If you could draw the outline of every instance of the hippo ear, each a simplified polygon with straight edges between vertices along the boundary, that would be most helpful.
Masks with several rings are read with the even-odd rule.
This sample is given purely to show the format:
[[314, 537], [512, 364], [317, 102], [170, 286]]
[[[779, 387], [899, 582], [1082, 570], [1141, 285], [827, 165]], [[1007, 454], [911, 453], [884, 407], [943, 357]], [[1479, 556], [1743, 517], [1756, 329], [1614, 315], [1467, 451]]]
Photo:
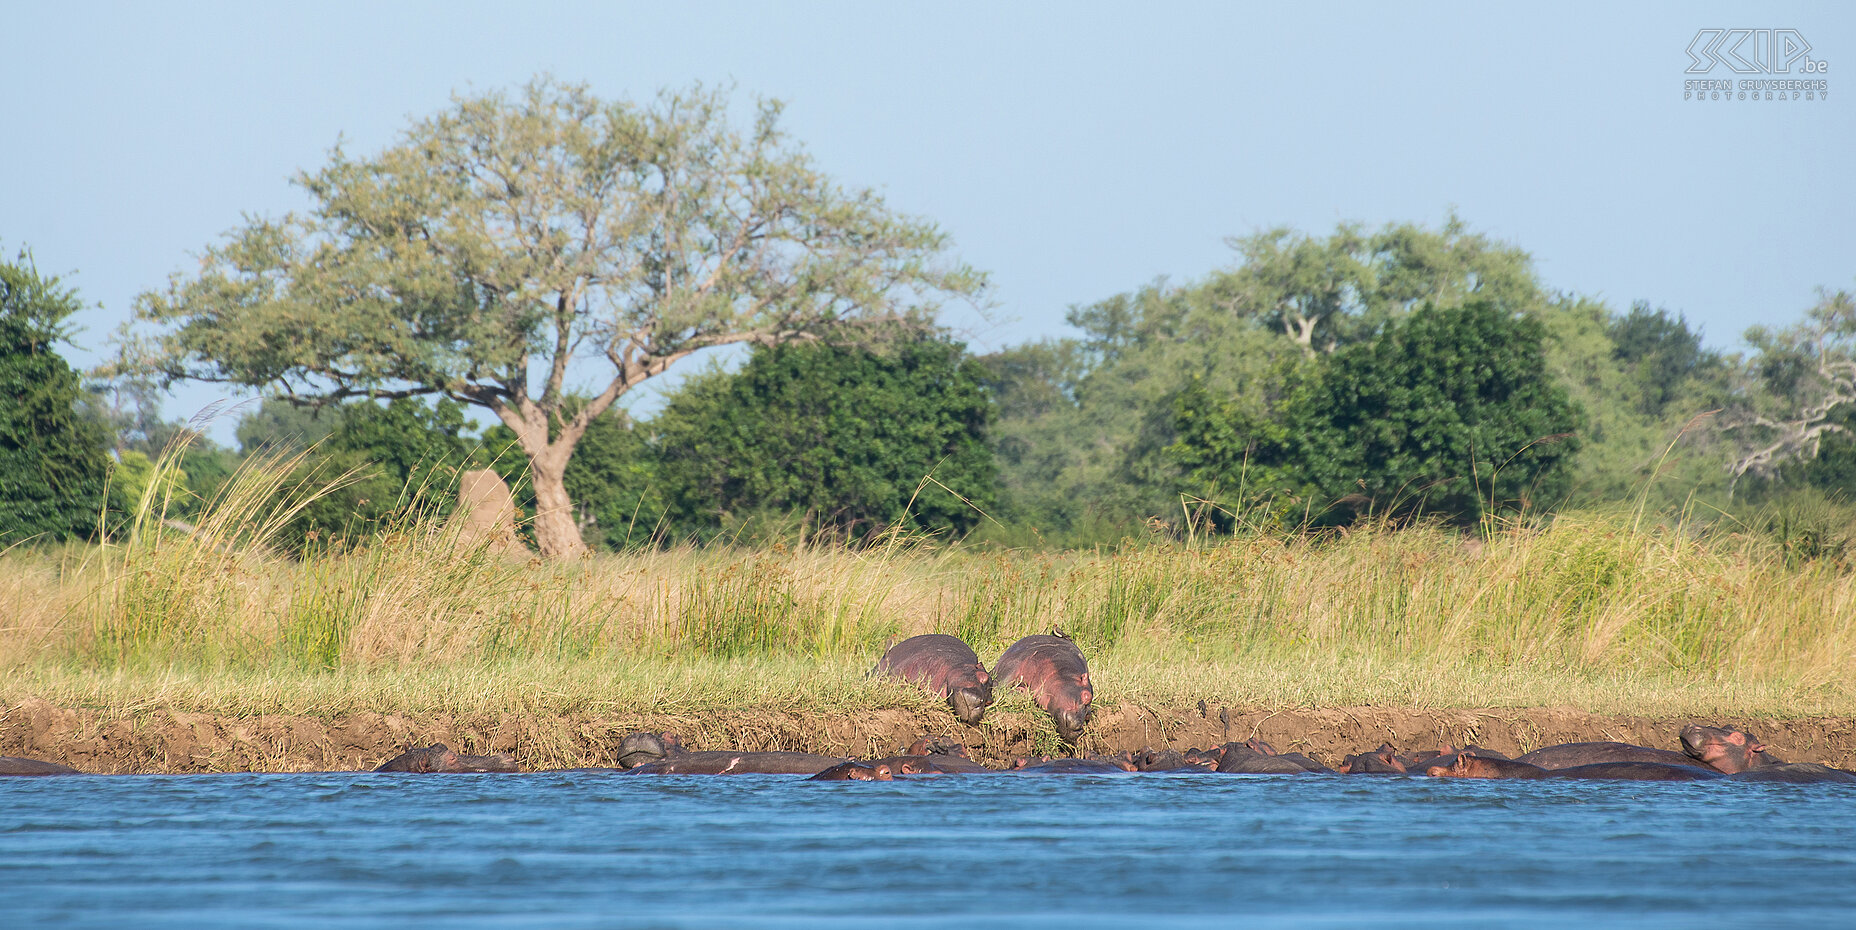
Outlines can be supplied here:
[[1743, 746], [1747, 744], [1748, 740], [1748, 735], [1742, 731], [1735, 729], [1728, 732], [1726, 739], [1727, 741], [1739, 746]]

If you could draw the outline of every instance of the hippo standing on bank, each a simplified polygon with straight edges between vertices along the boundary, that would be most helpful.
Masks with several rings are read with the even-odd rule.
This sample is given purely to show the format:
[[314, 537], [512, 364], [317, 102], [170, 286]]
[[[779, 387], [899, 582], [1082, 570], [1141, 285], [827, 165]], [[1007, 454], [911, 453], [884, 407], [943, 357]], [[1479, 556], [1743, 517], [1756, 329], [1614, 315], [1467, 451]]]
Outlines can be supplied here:
[[993, 697], [992, 679], [973, 649], [958, 637], [945, 634], [925, 634], [909, 638], [889, 648], [878, 662], [872, 673], [908, 680], [947, 700], [956, 717], [970, 726], [977, 726]]
[[992, 681], [1000, 686], [1022, 688], [1031, 694], [1039, 708], [1051, 715], [1060, 738], [1067, 743], [1074, 744], [1090, 714], [1093, 690], [1085, 658], [1069, 637], [1059, 633], [1055, 635], [1035, 635], [1022, 638], [1009, 647], [996, 663], [992, 672]]

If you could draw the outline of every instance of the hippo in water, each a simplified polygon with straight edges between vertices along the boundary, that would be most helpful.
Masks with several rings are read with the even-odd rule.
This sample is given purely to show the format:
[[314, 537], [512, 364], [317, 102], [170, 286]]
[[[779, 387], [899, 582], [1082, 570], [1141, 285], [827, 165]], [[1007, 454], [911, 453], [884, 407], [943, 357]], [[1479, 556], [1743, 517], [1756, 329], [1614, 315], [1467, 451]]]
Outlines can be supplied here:
[[1731, 775], [1766, 766], [1783, 764], [1782, 760], [1766, 751], [1768, 746], [1738, 727], [1719, 727], [1688, 725], [1679, 733], [1685, 754], [1692, 759], [1724, 773]]
[[1517, 761], [1533, 764], [1549, 770], [1565, 769], [1603, 763], [1650, 763], [1681, 766], [1694, 766], [1694, 760], [1682, 753], [1618, 742], [1599, 741], [1562, 744], [1538, 749], [1518, 757]]
[[957, 637], [944, 634], [924, 634], [904, 640], [886, 651], [872, 672], [913, 682], [931, 693], [946, 699], [956, 717], [968, 725], [977, 726], [993, 697], [992, 678], [973, 649]]
[[1802, 784], [1831, 783], [1856, 784], [1856, 773], [1815, 763], [1771, 763], [1722, 777], [1726, 781]]
[[888, 765], [880, 762], [869, 764], [853, 761], [848, 761], [828, 768], [812, 776], [807, 780], [830, 781], [846, 781], [851, 780], [874, 781], [894, 781], [894, 774]]
[[1066, 743], [1074, 744], [1090, 715], [1093, 690], [1085, 657], [1069, 637], [1059, 633], [1055, 635], [1032, 635], [1018, 640], [1003, 653], [993, 668], [992, 681], [1001, 686], [1022, 688], [1031, 694], [1038, 706], [1053, 718], [1059, 737]]
[[1558, 779], [1631, 780], [1636, 781], [1696, 781], [1720, 779], [1724, 777], [1719, 771], [1690, 764], [1670, 764], [1655, 762], [1619, 761], [1595, 763], [1548, 771], [1548, 777]]
[[389, 760], [373, 771], [380, 772], [435, 773], [510, 773], [519, 771], [514, 759], [505, 754], [479, 755], [459, 754], [443, 744], [434, 744], [428, 747], [411, 749]]
[[1010, 771], [1017, 774], [1032, 775], [1115, 774], [1121, 774], [1131, 771], [1132, 767], [1117, 760], [1092, 758], [1060, 758], [1020, 759]]
[[1300, 753], [1279, 753], [1267, 743], [1255, 738], [1242, 743], [1234, 742], [1224, 744], [1216, 771], [1229, 774], [1303, 774], [1307, 773], [1332, 774], [1332, 770]]
[[0, 756], [0, 776], [32, 776], [84, 774], [73, 768], [55, 763], [22, 757]]
[[872, 766], [885, 763], [893, 775], [923, 775], [985, 773], [995, 771], [973, 761], [964, 746], [941, 736], [927, 735], [916, 740], [898, 754], [863, 763]]
[[1348, 774], [1411, 774], [1415, 770], [1421, 773], [1423, 768], [1411, 759], [1398, 753], [1396, 749], [1389, 744], [1382, 743], [1378, 748], [1370, 752], [1346, 756], [1337, 771]]
[[662, 761], [672, 756], [685, 753], [679, 738], [676, 734], [644, 732], [632, 732], [622, 739], [615, 755], [620, 769], [630, 769], [642, 765]]
[[1448, 764], [1434, 763], [1425, 771], [1430, 776], [1481, 779], [1564, 779], [1666, 781], [1693, 781], [1721, 778], [1720, 773], [1690, 765], [1676, 765], [1654, 762], [1628, 761], [1599, 762], [1557, 769], [1548, 769], [1524, 761], [1496, 759], [1460, 752]]
[[1540, 779], [1549, 777], [1549, 771], [1534, 764], [1511, 760], [1490, 758], [1467, 753], [1460, 753], [1450, 756], [1441, 756], [1431, 760], [1424, 770], [1425, 774], [1432, 777], [1480, 779]]

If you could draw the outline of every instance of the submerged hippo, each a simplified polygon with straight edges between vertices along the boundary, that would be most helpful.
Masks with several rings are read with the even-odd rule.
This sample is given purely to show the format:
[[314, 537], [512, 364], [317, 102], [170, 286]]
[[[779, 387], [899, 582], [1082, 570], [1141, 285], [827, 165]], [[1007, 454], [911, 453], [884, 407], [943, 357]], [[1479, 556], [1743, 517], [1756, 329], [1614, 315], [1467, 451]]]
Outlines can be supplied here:
[[[1388, 744], [1383, 744], [1371, 752], [1346, 756], [1337, 771], [1349, 774], [1411, 774], [1416, 764], [1413, 760], [1399, 754], [1396, 749]], [[1422, 766], [1418, 766], [1417, 770], [1422, 772]]]
[[1718, 727], [1689, 725], [1680, 732], [1680, 739], [1687, 756], [1723, 773], [1731, 775], [1766, 766], [1784, 764], [1782, 760], [1766, 751], [1768, 746], [1738, 727]]
[[1123, 774], [1132, 770], [1127, 764], [1109, 759], [1087, 758], [1052, 758], [1037, 760], [1021, 760], [1011, 771], [1017, 774], [1036, 775], [1100, 774]]
[[1299, 753], [1278, 753], [1269, 744], [1253, 738], [1242, 743], [1235, 742], [1224, 744], [1216, 771], [1229, 774], [1333, 774], [1333, 770]]
[[812, 776], [807, 780], [832, 781], [860, 780], [865, 781], [894, 781], [894, 774], [889, 766], [880, 762], [871, 764], [862, 763], [855, 761], [849, 761], [830, 767]]
[[619, 769], [629, 769], [649, 763], [658, 762], [675, 755], [680, 755], [685, 752], [678, 737], [669, 733], [635, 732], [623, 737], [615, 754]]
[[0, 756], [0, 776], [34, 776], [83, 774], [79, 770], [56, 763], [22, 757]]
[[1153, 749], [1149, 748], [1130, 755], [1130, 761], [1136, 770], [1142, 772], [1189, 772], [1214, 770], [1217, 762], [1213, 759], [1209, 764], [1200, 752], [1195, 749], [1190, 757], [1187, 752], [1171, 749]]
[[433, 773], [511, 773], [520, 771], [514, 759], [506, 754], [478, 755], [459, 754], [443, 744], [434, 744], [428, 747], [411, 749], [389, 760], [373, 771], [380, 772]]
[[1721, 772], [1690, 764], [1672, 764], [1636, 761], [1597, 762], [1596, 763], [1559, 769], [1549, 770], [1548, 777], [1558, 779], [1579, 779], [1657, 781], [1697, 781], [1724, 778]]
[[1771, 763], [1723, 776], [1724, 780], [1750, 782], [1801, 784], [1828, 783], [1856, 784], [1856, 773], [1815, 763]]
[[1682, 753], [1618, 742], [1599, 741], [1562, 744], [1541, 748], [1520, 756], [1517, 761], [1527, 762], [1551, 770], [1565, 769], [1602, 763], [1627, 763], [1636, 762], [1683, 766], [1694, 766], [1694, 760]]
[[1031, 694], [1039, 708], [1048, 713], [1054, 721], [1059, 737], [1066, 743], [1074, 744], [1090, 715], [1093, 691], [1086, 660], [1070, 638], [1060, 633], [1055, 635], [1032, 635], [1018, 640], [1003, 653], [993, 668], [992, 680], [1000, 686], [1022, 688]]
[[1432, 777], [1483, 779], [1540, 779], [1549, 777], [1549, 771], [1537, 765], [1515, 760], [1499, 759], [1462, 752], [1449, 756], [1440, 756], [1431, 760], [1424, 770], [1425, 774]]
[[987, 707], [994, 700], [992, 679], [973, 649], [957, 637], [944, 634], [925, 634], [906, 639], [887, 650], [873, 669], [873, 673], [907, 680], [946, 700], [956, 717], [968, 725], [978, 725]]

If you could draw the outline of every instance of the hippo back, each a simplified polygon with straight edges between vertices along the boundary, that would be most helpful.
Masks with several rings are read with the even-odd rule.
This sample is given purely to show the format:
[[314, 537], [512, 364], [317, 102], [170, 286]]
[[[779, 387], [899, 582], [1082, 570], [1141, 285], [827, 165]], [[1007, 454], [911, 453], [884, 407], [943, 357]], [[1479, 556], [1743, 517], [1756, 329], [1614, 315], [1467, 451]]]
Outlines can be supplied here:
[[56, 763], [22, 757], [0, 756], [0, 775], [13, 776], [29, 776], [82, 774], [79, 770]]
[[886, 650], [873, 671], [877, 674], [892, 676], [917, 683], [946, 698], [952, 689], [985, 685], [984, 669], [976, 652], [958, 637], [945, 634], [924, 634], [906, 639]]
[[1067, 636], [1035, 635], [1021, 638], [1006, 650], [994, 666], [992, 680], [1002, 686], [1023, 685], [1034, 694], [1058, 677], [1080, 676], [1083, 684], [1087, 685], [1088, 668], [1083, 654]]
[[1092, 712], [1093, 690], [1086, 661], [1081, 652], [1066, 635], [1035, 635], [1022, 638], [1006, 650], [994, 667], [992, 681], [1005, 687], [1020, 686], [1032, 695], [1038, 706], [1053, 718], [1059, 737], [1066, 743], [1074, 743]]
[[1550, 770], [1556, 770], [1603, 763], [1652, 763], [1666, 765], [1692, 766], [1695, 762], [1683, 753], [1618, 742], [1602, 741], [1563, 744], [1541, 748], [1518, 757], [1516, 761], [1528, 763]]

